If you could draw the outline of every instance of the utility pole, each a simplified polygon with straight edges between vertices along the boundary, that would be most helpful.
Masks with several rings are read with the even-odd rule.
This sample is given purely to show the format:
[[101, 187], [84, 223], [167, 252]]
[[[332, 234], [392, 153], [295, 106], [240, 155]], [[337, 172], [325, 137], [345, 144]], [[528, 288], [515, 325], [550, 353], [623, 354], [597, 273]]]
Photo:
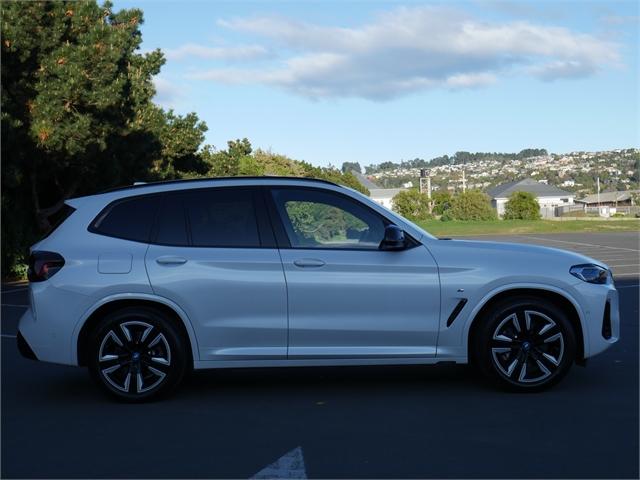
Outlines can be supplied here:
[[466, 180], [464, 166], [463, 164], [462, 177], [462, 183], [463, 193], [466, 192]]
[[421, 169], [420, 172], [419, 185], [419, 189], [420, 193], [423, 193], [423, 180], [427, 179], [426, 180], [427, 184], [427, 195], [429, 202], [429, 213], [432, 214], [433, 205], [431, 199], [432, 188], [431, 187], [431, 174], [430, 170], [425, 169]]
[[600, 207], [600, 184], [599, 175], [597, 178], [597, 197], [598, 207]]

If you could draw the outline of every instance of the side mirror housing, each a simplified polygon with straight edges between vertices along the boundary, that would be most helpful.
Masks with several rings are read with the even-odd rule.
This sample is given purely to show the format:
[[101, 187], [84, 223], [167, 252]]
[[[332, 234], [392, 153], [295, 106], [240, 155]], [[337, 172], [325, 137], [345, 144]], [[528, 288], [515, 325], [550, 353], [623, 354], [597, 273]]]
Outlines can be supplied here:
[[390, 251], [398, 250], [402, 250], [406, 248], [406, 240], [404, 231], [396, 225], [391, 224], [386, 227], [384, 237], [380, 245], [380, 249]]

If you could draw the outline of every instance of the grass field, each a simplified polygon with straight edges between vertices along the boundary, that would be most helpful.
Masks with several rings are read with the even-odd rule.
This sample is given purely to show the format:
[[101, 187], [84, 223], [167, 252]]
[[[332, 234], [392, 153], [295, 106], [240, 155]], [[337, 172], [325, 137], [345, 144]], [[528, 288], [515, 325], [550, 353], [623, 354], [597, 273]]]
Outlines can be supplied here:
[[606, 232], [629, 231], [640, 231], [640, 220], [605, 220], [599, 221], [577, 220], [558, 221], [540, 220], [535, 221], [517, 220], [471, 221], [451, 221], [447, 222], [436, 220], [416, 222], [428, 232], [435, 236], [457, 236], [487, 234], [515, 234], [538, 233], [585, 232]]

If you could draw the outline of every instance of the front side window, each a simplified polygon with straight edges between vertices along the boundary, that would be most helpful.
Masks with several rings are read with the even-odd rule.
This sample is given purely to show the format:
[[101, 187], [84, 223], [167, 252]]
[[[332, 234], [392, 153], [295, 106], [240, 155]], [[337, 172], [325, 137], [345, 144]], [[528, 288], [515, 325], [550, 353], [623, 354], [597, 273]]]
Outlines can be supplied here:
[[342, 195], [310, 189], [274, 189], [273, 194], [277, 209], [284, 226], [292, 248], [353, 249], [378, 249], [384, 237], [385, 225], [382, 218], [367, 208]]

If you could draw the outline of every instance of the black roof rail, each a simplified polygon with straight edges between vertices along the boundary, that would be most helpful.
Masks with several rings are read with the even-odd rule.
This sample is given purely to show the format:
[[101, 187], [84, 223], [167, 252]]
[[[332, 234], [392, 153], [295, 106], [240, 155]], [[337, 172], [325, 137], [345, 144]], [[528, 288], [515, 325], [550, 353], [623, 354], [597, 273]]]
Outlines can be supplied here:
[[309, 177], [279, 176], [266, 176], [240, 176], [218, 177], [212, 177], [189, 179], [169, 180], [141, 183], [135, 183], [132, 185], [109, 188], [98, 193], [101, 194], [132, 189], [144, 188], [142, 187], [169, 185], [184, 183], [188, 183], [205, 182], [223, 180], [290, 180], [316, 182], [337, 186], [342, 186], [338, 184], [327, 180]]

